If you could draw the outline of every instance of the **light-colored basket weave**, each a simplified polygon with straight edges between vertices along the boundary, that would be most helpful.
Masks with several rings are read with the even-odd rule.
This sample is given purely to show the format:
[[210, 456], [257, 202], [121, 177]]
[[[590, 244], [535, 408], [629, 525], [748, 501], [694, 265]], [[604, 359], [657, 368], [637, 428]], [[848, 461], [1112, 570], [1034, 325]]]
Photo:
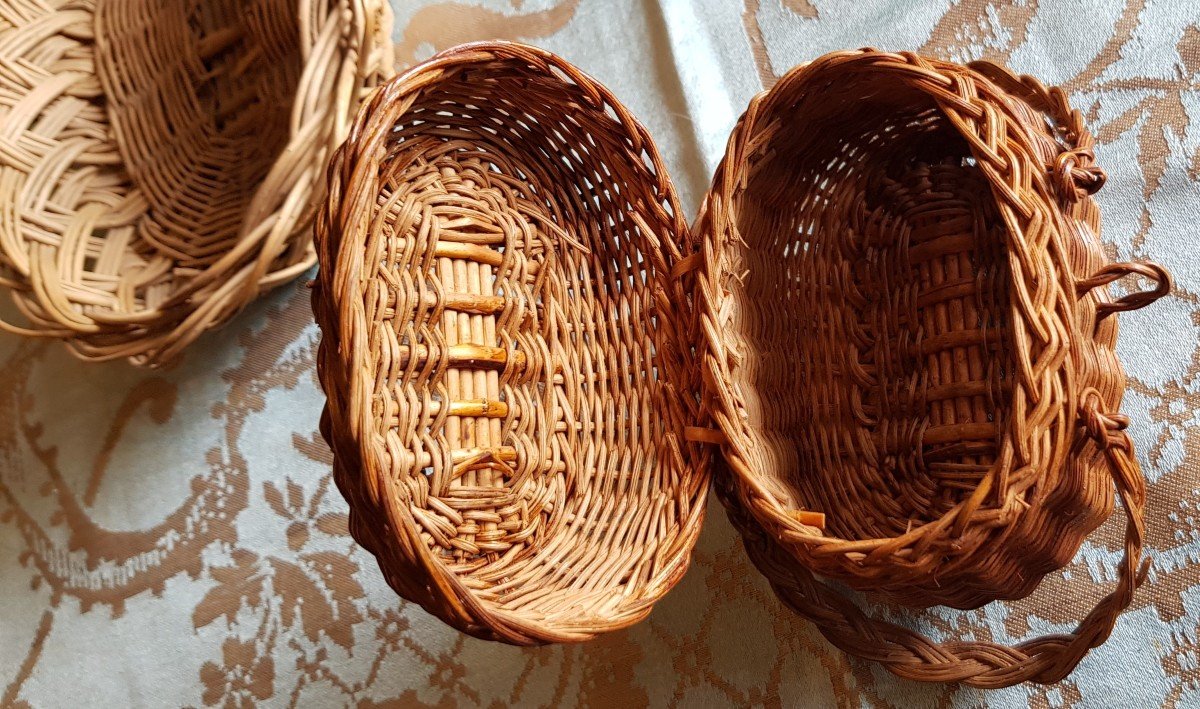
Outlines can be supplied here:
[[[712, 413], [728, 440], [719, 491], [755, 560], [783, 597], [847, 652], [878, 660], [903, 677], [994, 686], [1059, 680], [1107, 636], [1146, 572], [1140, 565], [1145, 487], [1118, 409], [1126, 382], [1114, 352], [1117, 329], [1112, 313], [1145, 305], [1169, 291], [1169, 276], [1155, 264], [1110, 264], [1098, 242], [1099, 214], [1090, 196], [1104, 181], [1093, 161], [1092, 137], [1061, 91], [987, 64], [964, 66], [903, 54], [864, 50], [827, 55], [790, 73], [751, 103], [732, 135], [695, 230], [706, 248], [700, 311], [708, 337], [705, 364]], [[938, 645], [912, 631], [870, 619], [813, 573], [909, 606], [943, 604], [964, 608], [1028, 595], [1045, 574], [1068, 563], [1082, 542], [1112, 511], [1114, 482], [1129, 520], [1117, 587], [1070, 634], [1038, 638], [1011, 649], [989, 642], [955, 641]], [[1155, 289], [1112, 300], [1105, 285], [1132, 272], [1157, 281]]]
[[225, 321], [259, 294], [304, 272], [314, 261], [309, 229], [328, 156], [341, 140], [359, 99], [391, 71], [390, 10], [386, 0], [21, 0], [0, 13], [0, 278], [28, 323], [3, 327], [24, 334], [62, 338], [80, 357], [99, 360], [126, 357], [151, 366], [171, 359], [203, 332]]
[[637, 622], [683, 575], [701, 525], [708, 486], [707, 448], [684, 439], [705, 437], [687, 426], [698, 419], [699, 374], [690, 347], [698, 338], [690, 297], [694, 272], [687, 226], [653, 141], [608, 90], [553, 54], [517, 43], [482, 43], [450, 49], [386, 84], [362, 110], [331, 164], [328, 201], [316, 227], [321, 270], [312, 298], [323, 336], [317, 365], [328, 400], [321, 428], [335, 453], [335, 478], [351, 505], [352, 535], [375, 555], [394, 590], [467, 633], [516, 644], [577, 641]]

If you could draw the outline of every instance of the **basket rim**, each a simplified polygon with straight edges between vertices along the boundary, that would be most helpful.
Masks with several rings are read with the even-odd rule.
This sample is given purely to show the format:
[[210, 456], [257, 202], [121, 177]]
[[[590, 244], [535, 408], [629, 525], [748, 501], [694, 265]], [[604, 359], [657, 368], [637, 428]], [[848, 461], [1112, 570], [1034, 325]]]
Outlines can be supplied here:
[[[607, 87], [565, 59], [548, 50], [509, 40], [471, 42], [451, 47], [397, 75], [379, 87], [357, 112], [347, 138], [330, 162], [328, 176], [331, 188], [317, 223], [317, 247], [321, 267], [313, 294], [314, 309], [323, 331], [323, 376], [335, 379], [324, 386], [328, 395], [329, 437], [334, 450], [338, 484], [351, 504], [352, 516], [361, 519], [364, 505], [387, 520], [388, 539], [360, 541], [376, 558], [393, 588], [451, 625], [473, 636], [522, 645], [586, 641], [601, 633], [626, 628], [641, 621], [686, 572], [705, 517], [710, 468], [706, 465], [688, 466], [695, 477], [690, 516], [680, 520], [678, 533], [654, 578], [607, 616], [587, 615], [573, 621], [537, 622], [520, 613], [483, 600], [439, 559], [415, 533], [415, 521], [408, 510], [394, 503], [399, 491], [381, 447], [371, 440], [374, 423], [369, 406], [346, 407], [347, 400], [368, 401], [365, 390], [371, 375], [356, 367], [368, 327], [361, 303], [367, 280], [361, 276], [362, 244], [354, 238], [343, 238], [339, 224], [360, 224], [369, 217], [362, 207], [347, 210], [339, 205], [375, 204], [353, 196], [378, 193], [380, 181], [377, 171], [365, 176], [357, 166], [381, 145], [397, 119], [408, 110], [409, 98], [437, 84], [452, 72], [504, 62], [521, 63], [559, 81], [576, 85], [592, 109], [608, 115], [633, 154], [641, 155], [659, 203], [645, 206], [663, 211], [663, 222], [672, 224], [678, 243], [662, 238], [661, 249], [691, 247], [690, 229], [662, 158], [648, 131]], [[392, 581], [392, 574], [419, 570], [440, 592], [405, 594]], [[408, 559], [393, 559], [397, 533], [404, 535], [404, 550], [419, 567], [414, 569]], [[350, 528], [356, 537], [372, 535], [356, 523]], [[359, 486], [370, 487], [365, 497]]]

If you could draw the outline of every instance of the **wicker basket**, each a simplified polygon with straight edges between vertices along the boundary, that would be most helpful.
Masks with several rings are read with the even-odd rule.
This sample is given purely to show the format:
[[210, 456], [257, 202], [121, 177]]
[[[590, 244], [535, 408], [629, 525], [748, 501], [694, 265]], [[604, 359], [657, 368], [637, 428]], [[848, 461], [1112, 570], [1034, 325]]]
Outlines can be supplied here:
[[333, 158], [327, 204], [316, 226], [321, 269], [312, 300], [323, 335], [317, 364], [328, 399], [321, 430], [335, 452], [335, 478], [351, 505], [353, 537], [374, 554], [395, 591], [469, 634], [516, 644], [577, 641], [634, 623], [682, 576], [701, 525], [708, 486], [708, 447], [685, 441], [698, 414], [699, 369], [693, 365], [690, 344], [699, 338], [689, 299], [694, 275], [686, 222], [651, 138], [605, 88], [551, 53], [518, 44], [482, 43], [450, 49], [386, 84], [360, 112], [346, 143]]
[[0, 15], [0, 201], [0, 284], [9, 289], [27, 325], [3, 325], [9, 331], [64, 339], [80, 357], [99, 360], [126, 357], [150, 366], [170, 359], [203, 332], [223, 322], [259, 294], [304, 272], [315, 260], [308, 233], [326, 159], [344, 134], [358, 98], [391, 70], [390, 11], [386, 0], [52, 0], [18, 4]]
[[[1053, 683], [1067, 674], [1090, 648], [1103, 641], [1146, 573], [1140, 566], [1144, 484], [1118, 409], [1126, 382], [1114, 352], [1117, 329], [1112, 313], [1145, 305], [1169, 291], [1169, 276], [1155, 264], [1111, 264], [1098, 244], [1098, 212], [1090, 196], [1104, 181], [1093, 161], [1092, 138], [1061, 92], [984, 63], [965, 67], [915, 56], [863, 50], [830, 54], [795, 70], [750, 104], [734, 131], [696, 227], [706, 254], [699, 307], [708, 337], [705, 366], [715, 421], [728, 439], [719, 491], [758, 565], [785, 599], [846, 651], [877, 660], [904, 677], [996, 687], [1027, 680]], [[934, 643], [908, 630], [868, 619], [840, 594], [812, 578], [813, 572], [892, 602], [918, 607], [941, 604], [964, 608], [1028, 595], [1046, 573], [1062, 567], [1113, 509], [1113, 482], [1129, 518], [1119, 582], [1072, 634], [1040, 638], [1011, 649], [985, 642]], [[1111, 300], [1106, 284], [1134, 272], [1157, 282], [1153, 290]]]

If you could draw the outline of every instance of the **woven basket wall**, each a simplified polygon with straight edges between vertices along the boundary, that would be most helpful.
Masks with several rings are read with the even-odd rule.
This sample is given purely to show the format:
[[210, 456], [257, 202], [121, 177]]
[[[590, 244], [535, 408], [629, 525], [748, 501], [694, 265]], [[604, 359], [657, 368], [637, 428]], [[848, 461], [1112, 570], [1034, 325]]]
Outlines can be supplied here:
[[[714, 418], [728, 440], [718, 490], [757, 563], [787, 602], [816, 623], [833, 643], [910, 678], [1002, 686], [1026, 680], [1056, 682], [1106, 636], [1146, 571], [1140, 564], [1144, 484], [1118, 409], [1126, 382], [1114, 352], [1117, 311], [1144, 306], [1169, 290], [1169, 276], [1157, 265], [1110, 263], [1098, 240], [1099, 214], [1090, 196], [1104, 181], [1093, 161], [1092, 138], [1061, 92], [982, 63], [970, 68], [911, 55], [865, 51], [832, 53], [788, 74], [770, 91], [754, 99], [734, 130], [696, 227], [706, 252], [700, 307], [708, 340], [705, 365]], [[1041, 638], [1012, 649], [985, 642], [934, 643], [908, 630], [870, 620], [813, 573], [903, 605], [972, 607], [1029, 594], [1045, 574], [1068, 563], [1084, 539], [1112, 512], [1114, 484], [1129, 520], [1117, 587], [1070, 635]], [[1135, 272], [1157, 282], [1153, 290], [1111, 299], [1106, 284]]]
[[694, 443], [700, 373], [690, 349], [699, 336], [690, 299], [695, 264], [686, 223], [655, 146], [644, 129], [606, 89], [554, 54], [514, 43], [486, 43], [451, 49], [391, 81], [364, 107], [331, 164], [328, 200], [316, 228], [321, 270], [312, 301], [323, 335], [317, 365], [328, 400], [321, 427], [335, 454], [335, 477], [352, 510], [351, 532], [377, 559], [392, 588], [454, 626], [476, 636], [517, 644], [577, 641], [635, 623], [682, 577], [701, 524], [708, 484], [707, 448]]
[[51, 0], [35, 3], [19, 2], [0, 15], [0, 249], [0, 285], [9, 290], [24, 322], [3, 325], [10, 331], [62, 339], [83, 359], [127, 358], [148, 366], [168, 361], [203, 332], [222, 323], [259, 294], [304, 272], [315, 262], [309, 229], [328, 156], [344, 136], [350, 118], [363, 94], [391, 71], [390, 10], [386, 0]]

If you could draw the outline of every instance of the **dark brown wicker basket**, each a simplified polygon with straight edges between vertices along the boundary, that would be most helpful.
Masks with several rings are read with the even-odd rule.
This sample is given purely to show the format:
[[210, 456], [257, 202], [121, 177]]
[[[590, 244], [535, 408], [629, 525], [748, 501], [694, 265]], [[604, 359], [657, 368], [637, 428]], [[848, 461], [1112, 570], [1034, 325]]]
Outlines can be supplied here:
[[554, 54], [513, 43], [481, 43], [451, 49], [388, 83], [361, 112], [331, 166], [329, 198], [316, 237], [322, 269], [312, 300], [323, 334], [318, 366], [329, 401], [321, 429], [334, 450], [336, 480], [352, 506], [351, 532], [375, 556], [394, 589], [466, 633], [517, 644], [576, 641], [637, 622], [683, 574], [702, 521], [708, 484], [708, 451], [684, 440], [688, 424], [697, 420], [699, 377], [688, 347], [697, 337], [686, 280], [673, 273], [688, 257], [688, 228], [653, 143], [645, 131], [606, 89]]
[[[728, 439], [720, 491], [759, 565], [785, 597], [841, 648], [876, 659], [906, 677], [998, 686], [1025, 680], [1056, 682], [1107, 635], [1144, 576], [1141, 555], [1144, 484], [1118, 409], [1124, 388], [1112, 313], [1145, 305], [1169, 291], [1169, 276], [1155, 264], [1110, 264], [1098, 242], [1099, 214], [1090, 196], [1104, 181], [1093, 161], [1092, 138], [1061, 92], [986, 63], [966, 67], [913, 55], [865, 51], [831, 53], [788, 74], [770, 91], [754, 99], [735, 129], [696, 228], [707, 253], [701, 309], [708, 337], [705, 365], [714, 417]], [[869, 621], [834, 591], [812, 580], [812, 572], [904, 605], [970, 607], [1029, 594], [1045, 574], [1068, 563], [1084, 540], [1112, 512], [1114, 481], [1129, 519], [1119, 583], [1072, 635], [1036, 639], [1012, 650], [991, 643], [953, 642], [938, 646], [904, 629]], [[1112, 301], [1105, 285], [1132, 272], [1158, 282], [1154, 290]]]

